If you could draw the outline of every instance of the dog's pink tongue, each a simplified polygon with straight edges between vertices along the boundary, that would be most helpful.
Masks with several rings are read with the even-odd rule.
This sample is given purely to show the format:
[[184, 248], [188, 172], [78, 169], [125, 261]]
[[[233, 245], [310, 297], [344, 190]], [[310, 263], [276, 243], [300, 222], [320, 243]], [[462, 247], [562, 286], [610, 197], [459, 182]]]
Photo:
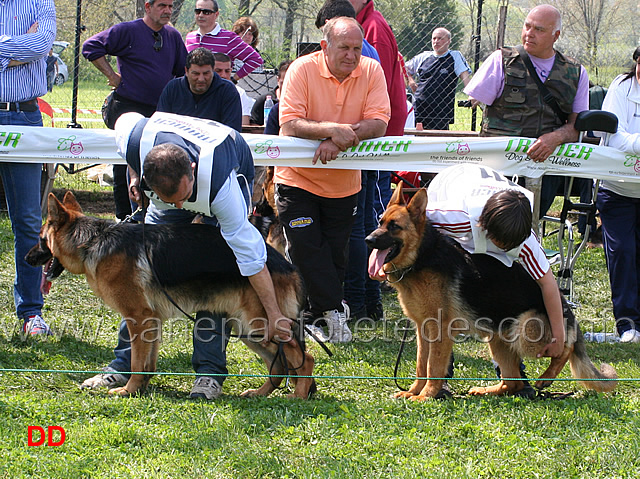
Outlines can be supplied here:
[[47, 274], [53, 262], [53, 259], [50, 259], [43, 269], [41, 281], [41, 292], [43, 295], [47, 295], [50, 291], [51, 286], [52, 282], [47, 279]]
[[380, 270], [384, 264], [385, 259], [390, 250], [390, 248], [383, 250], [373, 249], [369, 257], [368, 270], [369, 275], [374, 277], [378, 275]]

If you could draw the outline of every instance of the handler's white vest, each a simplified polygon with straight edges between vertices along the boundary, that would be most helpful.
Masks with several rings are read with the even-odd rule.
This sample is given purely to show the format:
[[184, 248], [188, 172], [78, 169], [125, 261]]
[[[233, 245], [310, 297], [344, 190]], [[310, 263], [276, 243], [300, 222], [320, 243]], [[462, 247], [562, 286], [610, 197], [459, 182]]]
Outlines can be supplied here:
[[[182, 208], [189, 211], [211, 217], [210, 201], [213, 164], [215, 148], [219, 145], [230, 135], [235, 138], [235, 130], [211, 120], [207, 120], [161, 112], [155, 112], [145, 126], [140, 140], [140, 158], [145, 159], [150, 150], [154, 147], [157, 135], [162, 132], [168, 132], [176, 134], [200, 148], [198, 164], [198, 172], [196, 176], [197, 190], [196, 200], [185, 202]], [[151, 190], [146, 189], [145, 193], [158, 209], [176, 209], [173, 205], [165, 203]], [[144, 161], [142, 159], [140, 171], [143, 171]]]

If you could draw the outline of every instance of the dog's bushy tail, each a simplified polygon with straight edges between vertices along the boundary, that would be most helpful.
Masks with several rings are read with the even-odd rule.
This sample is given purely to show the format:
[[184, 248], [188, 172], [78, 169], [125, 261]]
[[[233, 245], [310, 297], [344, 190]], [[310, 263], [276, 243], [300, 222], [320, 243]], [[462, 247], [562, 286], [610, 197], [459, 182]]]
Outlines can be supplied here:
[[586, 379], [586, 381], [579, 381], [583, 387], [600, 392], [605, 392], [612, 391], [617, 385], [617, 372], [612, 366], [606, 363], [601, 364], [600, 370], [597, 369], [587, 354], [584, 340], [582, 334], [578, 328], [573, 352], [569, 359], [571, 371], [574, 378], [581, 379]]

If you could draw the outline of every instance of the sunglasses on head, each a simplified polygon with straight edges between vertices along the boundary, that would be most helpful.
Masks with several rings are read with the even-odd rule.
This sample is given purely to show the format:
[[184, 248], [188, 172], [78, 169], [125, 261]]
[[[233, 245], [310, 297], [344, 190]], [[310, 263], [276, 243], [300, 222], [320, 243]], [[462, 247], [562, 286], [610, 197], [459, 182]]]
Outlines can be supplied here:
[[163, 44], [163, 40], [161, 34], [158, 32], [153, 32], [153, 36], [155, 41], [153, 47], [156, 52], [159, 52], [162, 48]]
[[210, 15], [214, 13], [215, 13], [215, 11], [210, 9], [203, 9], [195, 8], [194, 11], [196, 15], [202, 14], [205, 15]]

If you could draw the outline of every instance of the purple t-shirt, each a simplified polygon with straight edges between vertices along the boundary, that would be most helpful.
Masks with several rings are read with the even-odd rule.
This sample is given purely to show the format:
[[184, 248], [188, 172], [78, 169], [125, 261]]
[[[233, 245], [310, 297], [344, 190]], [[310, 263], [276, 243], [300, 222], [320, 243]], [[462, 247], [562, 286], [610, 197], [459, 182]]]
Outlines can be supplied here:
[[[497, 50], [490, 55], [474, 75], [469, 83], [463, 90], [467, 95], [487, 105], [492, 105], [495, 100], [502, 94], [504, 86], [504, 81], [503, 60], [501, 50]], [[573, 104], [573, 112], [576, 113], [589, 109], [588, 86], [588, 74], [582, 65], [581, 72], [579, 80], [577, 92]], [[547, 59], [543, 59], [529, 55], [530, 58], [541, 80], [545, 81], [555, 61], [555, 55]]]
[[171, 79], [184, 75], [185, 63], [187, 52], [179, 32], [171, 26], [164, 26], [159, 32], [162, 38], [162, 46], [159, 51], [155, 51], [156, 40], [153, 35], [154, 31], [143, 22], [142, 18], [132, 21], [120, 23], [87, 39], [83, 45], [83, 56], [90, 62], [106, 55], [116, 56], [118, 67], [122, 80], [116, 91], [120, 96], [145, 104], [155, 106], [163, 89]]

